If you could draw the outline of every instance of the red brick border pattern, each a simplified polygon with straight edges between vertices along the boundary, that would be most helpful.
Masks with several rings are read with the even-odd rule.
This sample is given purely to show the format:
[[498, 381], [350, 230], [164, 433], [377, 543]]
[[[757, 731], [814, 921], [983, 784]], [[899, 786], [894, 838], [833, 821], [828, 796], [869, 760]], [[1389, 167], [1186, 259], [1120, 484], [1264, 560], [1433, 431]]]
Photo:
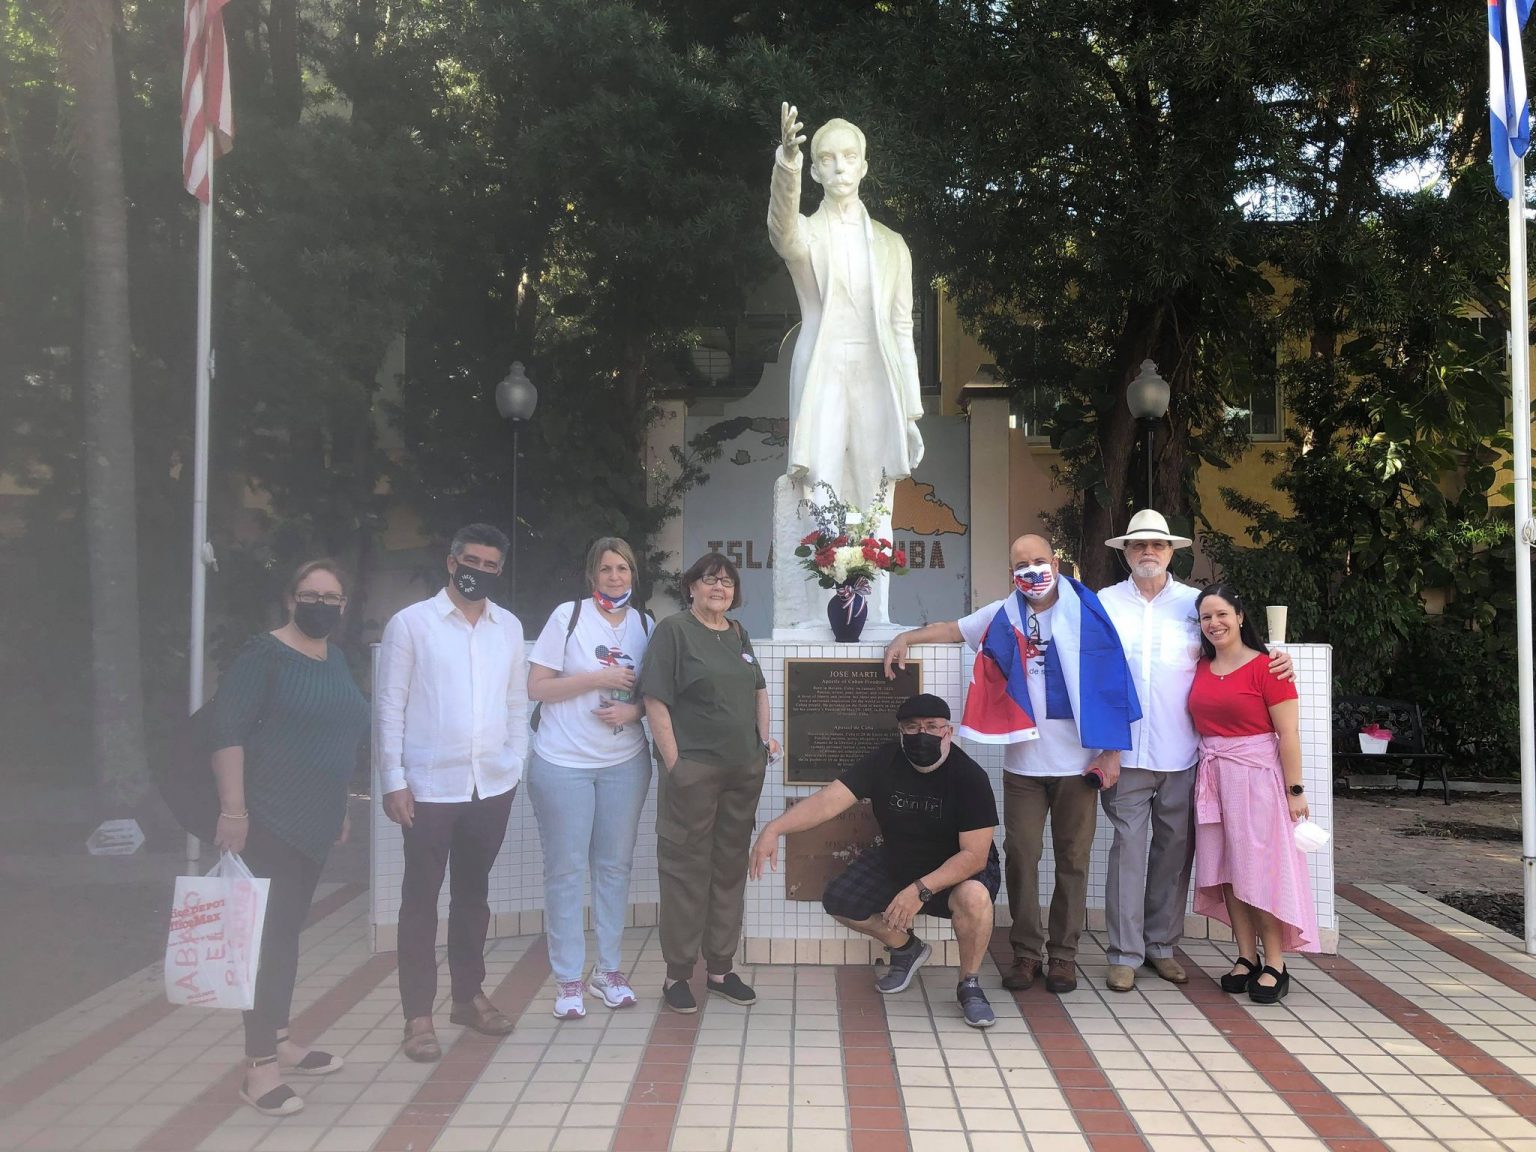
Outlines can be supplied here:
[[[1012, 996], [1084, 1134], [1094, 1152], [1151, 1152], [1149, 1146], [1058, 996], [1046, 992], [1041, 981], [1028, 991], [1006, 993]], [[1000, 971], [1006, 973], [1014, 960], [1006, 928], [993, 933], [990, 956]]]
[[1222, 991], [1217, 980], [1203, 974], [1203, 969], [1180, 950], [1178, 959], [1191, 974], [1191, 981], [1182, 987], [1185, 996], [1231, 1043], [1236, 1051], [1303, 1122], [1335, 1152], [1387, 1152], [1388, 1147], [1355, 1114], [1247, 1011], [1234, 995]]
[[910, 1152], [912, 1145], [896, 1069], [895, 1055], [882, 994], [875, 988], [869, 967], [863, 966], [839, 966], [835, 975], [849, 1120], [850, 1146], [853, 1152]]
[[666, 1152], [670, 1147], [675, 1122], [697, 1039], [701, 1012], [705, 1009], [702, 1003], [698, 1014], [680, 1015], [658, 1004], [658, 1014], [653, 1024], [614, 1137], [613, 1152]]
[[1335, 892], [1359, 907], [1430, 944], [1525, 996], [1536, 999], [1536, 977], [1522, 971], [1468, 942], [1457, 938], [1437, 927], [1374, 896], [1353, 884], [1342, 883], [1337, 885]]
[[[504, 1038], [486, 1036], [465, 1028], [445, 1053], [426, 1080], [416, 1089], [407, 1105], [373, 1145], [375, 1152], [406, 1152], [431, 1148], [471, 1089], [485, 1071]], [[546, 937], [542, 936], [530, 943], [490, 998], [514, 1023], [522, 1017], [550, 974]]]

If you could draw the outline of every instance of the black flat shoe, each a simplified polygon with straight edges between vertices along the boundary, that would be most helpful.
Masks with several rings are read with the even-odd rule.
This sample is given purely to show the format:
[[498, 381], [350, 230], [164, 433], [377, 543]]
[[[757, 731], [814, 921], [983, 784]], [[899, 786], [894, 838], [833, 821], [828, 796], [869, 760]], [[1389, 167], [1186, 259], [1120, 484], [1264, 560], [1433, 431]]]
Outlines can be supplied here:
[[1258, 977], [1254, 976], [1248, 987], [1248, 994], [1251, 1001], [1258, 1004], [1271, 1004], [1278, 1003], [1288, 993], [1290, 982], [1288, 969], [1278, 971], [1267, 964], [1259, 973], [1273, 975], [1276, 979], [1275, 985], [1271, 986], [1260, 985], [1257, 981]]
[[1248, 990], [1253, 976], [1260, 970], [1257, 962], [1240, 956], [1236, 959], [1235, 964], [1245, 966], [1248, 972], [1240, 974], [1227, 973], [1220, 977], [1220, 987], [1224, 992], [1237, 994]]
[[679, 980], [669, 985], [664, 985], [663, 992], [663, 999], [667, 1008], [674, 1012], [682, 1014], [695, 1014], [698, 1010], [698, 1006], [687, 981]]

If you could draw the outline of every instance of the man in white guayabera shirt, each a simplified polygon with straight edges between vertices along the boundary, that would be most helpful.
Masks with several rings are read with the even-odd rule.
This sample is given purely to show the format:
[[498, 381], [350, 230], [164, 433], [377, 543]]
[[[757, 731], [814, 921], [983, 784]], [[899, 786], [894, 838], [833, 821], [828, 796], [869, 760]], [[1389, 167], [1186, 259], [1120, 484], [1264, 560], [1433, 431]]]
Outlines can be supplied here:
[[[1132, 726], [1132, 749], [1121, 756], [1119, 780], [1102, 792], [1102, 806], [1114, 830], [1104, 891], [1108, 940], [1106, 986], [1114, 992], [1129, 992], [1134, 986], [1136, 969], [1145, 962], [1163, 979], [1182, 985], [1189, 977], [1172, 953], [1183, 932], [1194, 843], [1192, 802], [1198, 739], [1186, 706], [1201, 646], [1195, 605], [1199, 589], [1174, 580], [1168, 571], [1175, 549], [1192, 546], [1192, 539], [1172, 534], [1162, 513], [1147, 508], [1132, 516], [1126, 534], [1106, 541], [1106, 546], [1124, 550], [1130, 577], [1098, 592], [1122, 643], [1142, 708], [1142, 719]], [[1275, 676], [1292, 679], [1290, 656], [1276, 651], [1270, 664]]]

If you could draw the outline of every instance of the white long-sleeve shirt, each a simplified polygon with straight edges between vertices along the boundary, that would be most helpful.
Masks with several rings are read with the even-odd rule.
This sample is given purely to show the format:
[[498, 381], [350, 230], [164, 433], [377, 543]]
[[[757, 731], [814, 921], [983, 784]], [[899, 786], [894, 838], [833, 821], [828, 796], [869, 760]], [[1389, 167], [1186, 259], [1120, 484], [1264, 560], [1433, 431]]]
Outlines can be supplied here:
[[407, 787], [418, 801], [449, 803], [492, 797], [507, 792], [519, 782], [528, 751], [527, 668], [522, 625], [512, 612], [487, 600], [479, 620], [472, 626], [444, 589], [431, 598], [408, 606], [391, 618], [383, 634], [377, 675], [375, 743], [381, 790], [386, 793]]
[[1195, 605], [1199, 591], [1168, 577], [1161, 591], [1151, 601], [1144, 598], [1130, 577], [1097, 593], [1121, 640], [1143, 710], [1143, 718], [1132, 726], [1132, 750], [1122, 753], [1121, 765], [1168, 773], [1192, 767], [1197, 758], [1198, 738], [1186, 705], [1200, 653], [1200, 636]]

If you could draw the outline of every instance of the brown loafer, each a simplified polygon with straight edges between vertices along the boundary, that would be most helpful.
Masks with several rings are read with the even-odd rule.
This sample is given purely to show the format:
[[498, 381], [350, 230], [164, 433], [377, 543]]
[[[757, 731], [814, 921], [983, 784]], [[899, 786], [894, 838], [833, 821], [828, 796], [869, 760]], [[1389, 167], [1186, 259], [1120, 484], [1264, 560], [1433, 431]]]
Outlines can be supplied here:
[[498, 1009], [482, 994], [470, 1002], [453, 1004], [450, 1016], [450, 1021], [487, 1036], [505, 1036], [514, 1030], [514, 1022]]
[[1013, 991], [1026, 990], [1032, 987], [1041, 967], [1040, 959], [1032, 957], [1016, 957], [1009, 971], [1002, 977], [1002, 986], [1007, 990]]
[[406, 1022], [402, 1051], [405, 1056], [413, 1061], [425, 1063], [435, 1062], [441, 1059], [442, 1051], [430, 1017], [418, 1017]]

